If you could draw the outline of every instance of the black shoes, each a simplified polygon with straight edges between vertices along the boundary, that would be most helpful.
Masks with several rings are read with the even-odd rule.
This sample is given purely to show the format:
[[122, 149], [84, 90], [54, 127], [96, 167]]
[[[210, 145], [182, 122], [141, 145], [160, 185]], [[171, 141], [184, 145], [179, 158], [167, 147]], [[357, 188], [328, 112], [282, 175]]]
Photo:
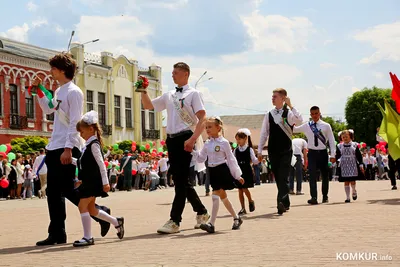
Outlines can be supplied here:
[[308, 204], [315, 205], [319, 204], [318, 203], [317, 199], [315, 198], [310, 198], [312, 199], [308, 200]]
[[255, 203], [256, 202], [253, 201], [249, 202], [249, 210], [250, 212], [254, 212], [255, 210]]
[[65, 234], [64, 236], [57, 238], [50, 236], [49, 235], [47, 239], [40, 241], [39, 240], [36, 244], [36, 246], [48, 246], [58, 244], [65, 244], [67, 242], [67, 238]]
[[119, 228], [119, 232], [117, 232], [117, 237], [118, 235], [119, 239], [122, 239], [124, 236], [124, 219], [123, 217], [119, 217], [115, 219], [117, 219], [119, 225], [115, 227], [118, 231]]
[[243, 208], [239, 211], [238, 215], [243, 215], [247, 214], [246, 210]]
[[215, 229], [214, 225], [210, 224], [212, 223], [208, 223], [206, 224], [202, 224], [200, 225], [200, 229], [201, 229], [208, 232], [209, 233], [215, 233]]
[[322, 203], [328, 203], [329, 202], [328, 197], [323, 197], [323, 199]]
[[350, 203], [350, 199], [347, 199], [346, 198], [345, 203]]
[[83, 237], [81, 240], [78, 240], [73, 243], [73, 246], [76, 247], [80, 247], [94, 245], [94, 239], [92, 238], [88, 239]]
[[232, 230], [236, 230], [240, 229], [240, 225], [241, 226], [243, 222], [240, 216], [236, 219], [234, 219], [234, 224], [233, 222]]
[[286, 208], [282, 202], [279, 202], [278, 206], [277, 207], [279, 216], [280, 215], [281, 215], [285, 212], [286, 212], [287, 209]]
[[[107, 222], [102, 220], [99, 220], [99, 222], [101, 229], [101, 235], [102, 237], [106, 236], [110, 228], [110, 223]], [[105, 206], [102, 210], [110, 215], [111, 213], [110, 209], [106, 207]]]
[[395, 184], [392, 188], [392, 190], [397, 190], [397, 186]]

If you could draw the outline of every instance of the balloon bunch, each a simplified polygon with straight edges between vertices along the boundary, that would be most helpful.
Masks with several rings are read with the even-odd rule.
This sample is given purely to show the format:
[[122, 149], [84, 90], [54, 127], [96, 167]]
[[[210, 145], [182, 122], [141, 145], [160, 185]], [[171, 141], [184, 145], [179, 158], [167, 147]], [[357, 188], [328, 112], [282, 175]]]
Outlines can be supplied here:
[[4, 158], [8, 158], [9, 162], [10, 161], [16, 158], [16, 157], [15, 153], [11, 152], [12, 148], [11, 144], [7, 143], [9, 144], [4, 144], [0, 145], [0, 156], [1, 154]]

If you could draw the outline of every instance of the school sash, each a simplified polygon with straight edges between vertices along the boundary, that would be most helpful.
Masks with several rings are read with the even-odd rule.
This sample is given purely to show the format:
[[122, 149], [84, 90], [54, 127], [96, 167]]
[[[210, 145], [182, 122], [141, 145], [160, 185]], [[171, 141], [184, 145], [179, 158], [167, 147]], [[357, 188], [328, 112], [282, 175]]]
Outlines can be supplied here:
[[310, 128], [316, 138], [317, 137], [326, 147], [326, 139], [323, 135], [321, 131], [322, 130], [320, 130], [316, 127], [315, 123], [311, 122], [308, 123]]

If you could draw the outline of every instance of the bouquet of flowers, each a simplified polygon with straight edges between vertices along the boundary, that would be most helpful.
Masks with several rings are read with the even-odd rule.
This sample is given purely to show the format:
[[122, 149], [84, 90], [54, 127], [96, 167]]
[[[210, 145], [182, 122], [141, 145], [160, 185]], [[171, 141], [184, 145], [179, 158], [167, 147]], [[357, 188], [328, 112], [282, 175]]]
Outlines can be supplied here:
[[140, 76], [139, 75], [138, 80], [134, 85], [137, 89], [134, 91], [139, 92], [145, 92], [147, 87], [148, 87], [149, 83], [148, 79], [144, 76]]

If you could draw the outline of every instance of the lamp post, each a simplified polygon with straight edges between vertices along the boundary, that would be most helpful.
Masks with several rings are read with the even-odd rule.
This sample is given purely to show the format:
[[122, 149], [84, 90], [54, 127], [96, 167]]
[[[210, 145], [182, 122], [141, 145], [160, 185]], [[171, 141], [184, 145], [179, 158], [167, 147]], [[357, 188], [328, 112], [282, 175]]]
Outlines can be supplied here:
[[72, 31], [70, 37], [70, 39], [68, 45], [67, 51], [71, 50], [70, 49], [70, 45], [73, 37], [75, 33], [75, 31]]
[[207, 73], [207, 71], [205, 71], [196, 82], [195, 85], [195, 89], [197, 88], [197, 84], [198, 85], [205, 82], [210, 80], [214, 78], [212, 77], [211, 77], [204, 81], [201, 81], [201, 80]]
[[[81, 44], [79, 45], [83, 45], [82, 46], [90, 43], [94, 43], [98, 41], [99, 41], [99, 39], [95, 39]], [[74, 47], [76, 47], [75, 45]], [[73, 48], [72, 46], [71, 48]]]

